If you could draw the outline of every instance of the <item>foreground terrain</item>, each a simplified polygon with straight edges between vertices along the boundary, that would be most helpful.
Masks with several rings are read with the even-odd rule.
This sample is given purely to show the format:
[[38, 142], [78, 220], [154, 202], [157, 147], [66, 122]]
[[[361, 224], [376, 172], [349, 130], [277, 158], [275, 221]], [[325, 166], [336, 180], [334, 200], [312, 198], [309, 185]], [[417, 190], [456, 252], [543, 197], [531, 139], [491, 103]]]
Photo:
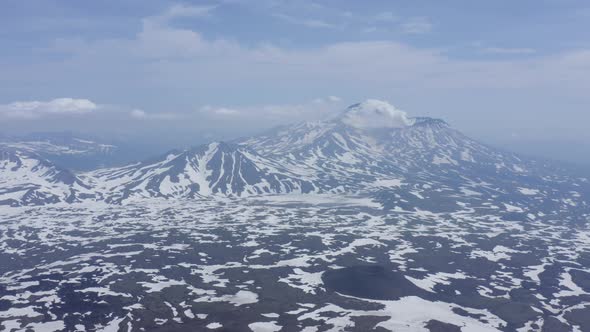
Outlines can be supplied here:
[[330, 195], [285, 195], [253, 198], [174, 201], [159, 200], [131, 202], [124, 207], [99, 203], [33, 207], [3, 208], [0, 226], [0, 329], [7, 331], [94, 331], [344, 331], [549, 331], [590, 330], [590, 230], [587, 224], [538, 216], [525, 221], [497, 217], [504, 207], [458, 202], [461, 207], [446, 213], [411, 210], [384, 211], [381, 205], [367, 198]]

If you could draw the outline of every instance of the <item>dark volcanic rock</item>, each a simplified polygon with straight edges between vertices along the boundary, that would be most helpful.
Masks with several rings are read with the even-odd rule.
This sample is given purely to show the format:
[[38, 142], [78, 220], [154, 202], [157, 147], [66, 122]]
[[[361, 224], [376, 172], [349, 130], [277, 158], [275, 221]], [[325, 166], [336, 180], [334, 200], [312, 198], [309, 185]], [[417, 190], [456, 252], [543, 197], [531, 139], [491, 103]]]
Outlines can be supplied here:
[[425, 296], [424, 291], [417, 287], [400, 273], [380, 265], [361, 265], [327, 271], [323, 274], [322, 278], [327, 290], [332, 291], [351, 296], [379, 300], [396, 300], [402, 297], [409, 296]]

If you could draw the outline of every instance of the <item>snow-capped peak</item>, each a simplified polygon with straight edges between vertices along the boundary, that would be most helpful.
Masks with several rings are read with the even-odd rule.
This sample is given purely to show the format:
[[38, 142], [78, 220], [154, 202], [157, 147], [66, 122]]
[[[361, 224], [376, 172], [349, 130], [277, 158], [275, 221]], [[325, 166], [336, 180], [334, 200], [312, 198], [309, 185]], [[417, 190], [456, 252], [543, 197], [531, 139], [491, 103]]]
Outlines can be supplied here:
[[341, 119], [342, 122], [353, 127], [362, 129], [385, 128], [402, 128], [410, 126], [414, 123], [414, 120], [408, 117], [407, 113], [396, 108], [388, 102], [374, 99], [369, 99], [361, 103], [355, 104], [346, 109]]

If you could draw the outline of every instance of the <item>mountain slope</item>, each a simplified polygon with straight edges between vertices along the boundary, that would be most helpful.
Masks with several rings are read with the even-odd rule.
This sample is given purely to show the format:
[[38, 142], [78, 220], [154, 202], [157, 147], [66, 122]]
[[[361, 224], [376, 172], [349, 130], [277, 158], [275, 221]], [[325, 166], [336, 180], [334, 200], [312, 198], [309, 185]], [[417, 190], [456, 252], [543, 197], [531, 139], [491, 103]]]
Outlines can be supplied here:
[[[445, 121], [429, 118], [405, 118], [404, 122], [396, 126], [387, 124], [392, 116], [388, 114], [381, 120], [376, 119], [372, 113], [383, 108], [396, 110], [390, 104], [370, 100], [363, 103], [353, 105], [337, 118], [329, 120], [283, 127], [262, 135], [239, 141], [238, 144], [249, 147], [268, 157], [278, 158], [288, 162], [292, 160], [301, 161], [319, 171], [342, 171], [377, 175], [382, 173], [419, 171], [424, 169], [441, 170], [446, 165], [453, 167], [476, 165], [516, 172], [525, 172], [524, 163], [513, 154], [499, 152], [467, 137], [451, 127]], [[367, 125], [367, 119], [357, 123], [355, 120], [373, 117], [372, 125]]]
[[10, 205], [14, 206], [27, 205], [39, 205], [51, 203], [64, 202], [72, 203], [84, 199], [94, 197], [93, 192], [90, 187], [69, 171], [61, 168], [46, 160], [32, 153], [3, 148], [0, 151], [0, 205]]
[[311, 182], [295, 176], [271, 160], [266, 159], [249, 150], [224, 143], [212, 143], [184, 151], [173, 151], [160, 158], [119, 168], [106, 169], [88, 173], [86, 177], [93, 182], [98, 190], [104, 194], [108, 201], [118, 202], [130, 198], [152, 197], [177, 198], [183, 197], [187, 198], [204, 197], [217, 195], [236, 196], [289, 193], [307, 193], [318, 190]]
[[564, 209], [587, 209], [589, 204], [584, 199], [588, 184], [553, 166], [528, 159], [484, 145], [464, 135], [441, 120], [421, 117], [412, 118], [385, 102], [369, 100], [350, 107], [337, 117], [329, 120], [284, 127], [261, 135], [238, 141], [240, 145], [253, 148], [264, 156], [278, 161], [295, 173], [305, 174], [315, 181], [324, 191], [367, 193], [387, 207], [436, 211], [456, 209], [458, 198], [480, 204], [497, 205], [500, 210], [523, 213], [533, 207], [547, 214]]

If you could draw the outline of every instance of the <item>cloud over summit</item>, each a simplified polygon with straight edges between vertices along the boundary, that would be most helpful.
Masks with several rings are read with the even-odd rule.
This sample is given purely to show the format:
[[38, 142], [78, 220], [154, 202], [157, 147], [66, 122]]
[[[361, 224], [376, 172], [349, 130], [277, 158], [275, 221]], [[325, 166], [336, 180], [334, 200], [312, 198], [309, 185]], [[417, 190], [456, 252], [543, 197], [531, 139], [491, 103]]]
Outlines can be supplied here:
[[412, 125], [414, 121], [407, 116], [407, 113], [396, 108], [387, 102], [374, 99], [368, 99], [368, 100], [350, 107], [346, 110], [342, 118], [342, 122], [353, 127], [364, 129], [383, 128], [402, 128]]

